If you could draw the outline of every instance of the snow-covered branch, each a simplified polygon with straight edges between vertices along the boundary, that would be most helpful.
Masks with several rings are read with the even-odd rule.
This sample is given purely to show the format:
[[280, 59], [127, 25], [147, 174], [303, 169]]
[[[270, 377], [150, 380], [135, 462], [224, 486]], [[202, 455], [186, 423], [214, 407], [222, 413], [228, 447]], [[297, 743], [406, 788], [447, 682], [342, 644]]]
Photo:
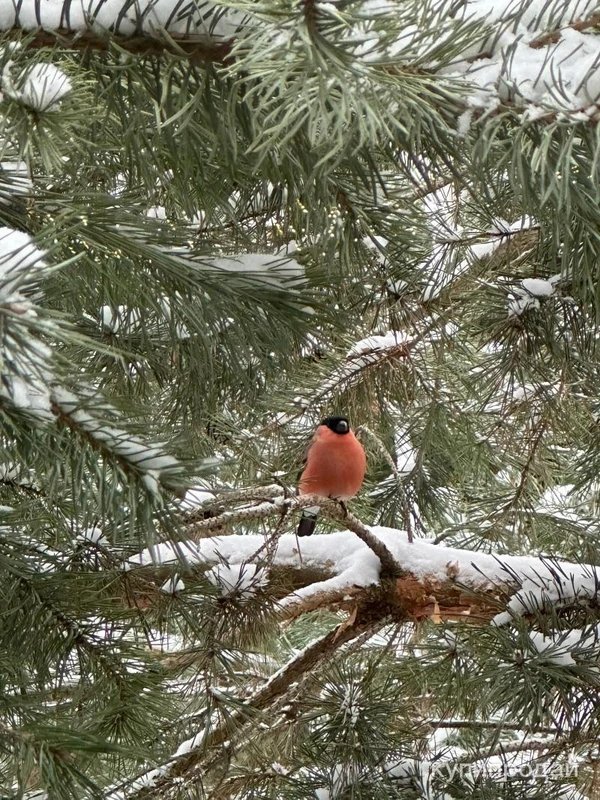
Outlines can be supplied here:
[[[244, 701], [232, 720], [200, 733], [183, 743], [169, 760], [154, 770], [143, 774], [118, 797], [148, 798], [162, 796], [182, 778], [190, 779], [213, 768], [223, 755], [220, 749], [236, 729], [237, 733], [265, 709], [275, 708], [284, 700], [289, 689], [314, 667], [347, 642], [373, 630], [387, 620], [403, 621], [428, 617], [438, 622], [442, 619], [501, 624], [511, 619], [509, 615], [496, 613], [507, 594], [514, 594], [508, 609], [517, 616], [547, 601], [557, 606], [580, 602], [589, 603], [594, 597], [590, 586], [597, 586], [600, 573], [595, 566], [552, 562], [542, 558], [486, 554], [446, 547], [421, 540], [409, 543], [405, 532], [378, 526], [370, 530], [387, 548], [407, 576], [387, 585], [379, 585], [379, 563], [373, 552], [349, 530], [314, 535], [301, 541], [301, 554], [294, 534], [281, 535], [270, 555], [272, 572], [281, 567], [302, 571], [319, 570], [332, 576], [320, 582], [310, 584], [284, 599], [283, 605], [304, 604], [308, 598], [317, 602], [319, 597], [337, 598], [337, 608], [345, 601], [355, 609], [349, 619], [296, 655]], [[225, 562], [240, 567], [250, 564], [267, 543], [267, 537], [256, 534], [211, 537], [177, 545], [164, 544], [142, 552], [128, 562], [133, 566], [162, 565], [184, 561], [189, 564], [208, 568]]]
[[[158, 494], [159, 484], [181, 471], [181, 466], [176, 458], [165, 452], [163, 444], [149, 444], [121, 429], [107, 423], [106, 419], [101, 419], [97, 413], [100, 409], [99, 401], [88, 398], [86, 402], [69, 391], [61, 387], [54, 387], [52, 393], [52, 411], [60, 422], [83, 436], [92, 446], [120, 462], [126, 471], [138, 473], [149, 493]], [[95, 402], [98, 408], [94, 409], [89, 407]], [[109, 409], [105, 407], [101, 410], [106, 414]]]
[[292, 498], [277, 497], [257, 505], [224, 512], [216, 516], [193, 523], [189, 528], [191, 535], [197, 536], [205, 532], [226, 527], [248, 520], [264, 519], [272, 516], [285, 514], [291, 511], [316, 506], [320, 507], [324, 516], [340, 521], [371, 549], [380, 563], [384, 575], [390, 577], [399, 577], [402, 573], [385, 544], [372, 534], [372, 531], [355, 516], [347, 512], [335, 501], [326, 499], [316, 495], [306, 495]]
[[344, 359], [332, 370], [331, 375], [324, 380], [308, 398], [302, 398], [298, 404], [300, 411], [278, 415], [277, 424], [282, 425], [299, 416], [308, 408], [319, 404], [333, 396], [354, 386], [368, 370], [375, 369], [386, 363], [393, 363], [407, 359], [410, 353], [425, 338], [426, 332], [410, 337], [402, 331], [389, 331], [383, 335], [371, 335], [355, 343], [347, 353]]
[[[386, 599], [403, 617], [422, 618], [429, 617], [501, 624], [551, 605], [555, 607], [595, 602], [600, 586], [600, 569], [593, 565], [560, 562], [540, 557], [487, 554], [437, 545], [421, 539], [409, 543], [406, 533], [396, 529], [374, 526], [368, 531], [388, 550], [403, 575], [394, 583], [393, 595], [387, 594]], [[269, 569], [283, 567], [304, 573], [311, 582], [281, 600], [286, 613], [297, 604], [315, 608], [321, 598], [327, 606], [339, 605], [346, 599], [355, 602], [355, 589], [378, 586], [380, 576], [380, 563], [374, 552], [350, 530], [306, 537], [300, 544], [294, 534], [281, 535], [269, 554]], [[184, 563], [209, 568], [220, 563], [243, 565], [259, 560], [269, 538], [258, 534], [235, 534], [173, 544], [161, 544], [145, 550], [129, 560], [129, 567]], [[498, 613], [510, 596], [507, 611]], [[314, 582], [315, 573], [324, 575], [324, 579]]]
[[[435, 11], [440, 27], [427, 38], [420, 26], [403, 30], [377, 48], [381, 34], [377, 28], [386, 16], [394, 23], [403, 5], [389, 2], [378, 7], [366, 1], [349, 27], [358, 45], [353, 57], [371, 70], [392, 59], [401, 63], [428, 62], [442, 40], [451, 37], [458, 42], [460, 35], [456, 26], [473, 29], [454, 59], [439, 70], [440, 78], [464, 85], [465, 110], [458, 122], [459, 133], [466, 134], [474, 118], [511, 105], [528, 120], [553, 118], [558, 115], [567, 122], [592, 121], [597, 119], [599, 43], [592, 30], [598, 23], [596, 4], [590, 0], [566, 0], [560, 3], [500, 2], [493, 9], [483, 0], [467, 0], [458, 6], [438, 0]], [[107, 49], [111, 37], [123, 48], [139, 55], [168, 50], [195, 60], [222, 60], [226, 58], [236, 37], [251, 26], [263, 25], [256, 16], [204, 0], [191, 3], [185, 0], [44, 0], [22, 0], [0, 4], [0, 31], [24, 31], [32, 35], [28, 43], [41, 48], [57, 43], [70, 48]], [[287, 42], [295, 28], [270, 26], [267, 36]], [[325, 24], [335, 5], [323, 3], [319, 4], [320, 25]], [[308, 30], [314, 30], [316, 17], [312, 13], [307, 20]]]
[[3, 3], [0, 9], [0, 31], [19, 30], [34, 33], [29, 45], [47, 47], [57, 43], [76, 49], [109, 49], [109, 38], [117, 38], [120, 47], [136, 54], [145, 54], [170, 50], [196, 60], [222, 60], [229, 50], [230, 41], [249, 21], [248, 15], [233, 9], [221, 7], [204, 0], [192, 4], [184, 0], [147, 0], [130, 4], [124, 0], [46, 0], [42, 3], [32, 0], [25, 0], [17, 3]]

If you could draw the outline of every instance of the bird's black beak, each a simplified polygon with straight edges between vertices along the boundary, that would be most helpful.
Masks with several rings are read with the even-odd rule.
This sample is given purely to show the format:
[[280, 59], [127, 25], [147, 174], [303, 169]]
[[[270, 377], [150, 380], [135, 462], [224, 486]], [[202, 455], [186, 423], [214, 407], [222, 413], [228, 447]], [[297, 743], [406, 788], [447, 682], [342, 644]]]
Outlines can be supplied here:
[[339, 433], [346, 433], [349, 431], [349, 427], [348, 423], [344, 420], [340, 420], [337, 424], [336, 427], [336, 431]]

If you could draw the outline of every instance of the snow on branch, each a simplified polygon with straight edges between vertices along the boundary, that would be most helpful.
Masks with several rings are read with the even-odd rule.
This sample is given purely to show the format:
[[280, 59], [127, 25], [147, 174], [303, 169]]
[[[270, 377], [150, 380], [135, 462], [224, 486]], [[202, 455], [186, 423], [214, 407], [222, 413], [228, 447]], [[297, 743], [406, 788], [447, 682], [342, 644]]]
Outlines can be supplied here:
[[[343, 43], [354, 43], [353, 60], [364, 68], [376, 70], [391, 59], [400, 64], [431, 63], [441, 42], [453, 43], [456, 55], [450, 63], [444, 63], [437, 75], [465, 89], [466, 109], [458, 121], [459, 134], [466, 134], [473, 118], [510, 105], [522, 113], [527, 121], [558, 116], [571, 122], [596, 120], [599, 98], [600, 39], [592, 30], [598, 26], [598, 11], [594, 0], [503, 0], [493, 5], [487, 0], [465, 0], [459, 4], [436, 0], [425, 14], [425, 23], [417, 17], [412, 24], [405, 4], [395, 0], [379, 4], [366, 0], [354, 8], [355, 16], [346, 22]], [[287, 46], [297, 31], [296, 21], [269, 24], [253, 14], [202, 0], [21, 0], [0, 2], [0, 31], [21, 30], [32, 34], [31, 43], [39, 48], [58, 42], [72, 48], [108, 48], [110, 37], [118, 37], [119, 46], [135, 53], [161, 52], [166, 49], [195, 59], [224, 60], [237, 36], [260, 25], [270, 42]], [[324, 18], [338, 13], [333, 3], [320, 3], [319, 14]], [[397, 30], [398, 19], [404, 15], [407, 23]]]
[[382, 334], [372, 334], [352, 344], [345, 357], [331, 372], [309, 397], [300, 397], [295, 401], [301, 411], [279, 414], [276, 421], [278, 425], [283, 425], [302, 414], [305, 410], [321, 403], [327, 398], [351, 388], [359, 382], [367, 371], [381, 367], [386, 364], [396, 364], [400, 362], [406, 362], [413, 352], [425, 348], [434, 341], [439, 340], [440, 320], [435, 316], [428, 316], [418, 325], [416, 330], [410, 335], [404, 331], [390, 330]]
[[[399, 602], [403, 613], [409, 608], [412, 616], [439, 616], [454, 619], [493, 620], [496, 625], [506, 624], [513, 618], [538, 610], [549, 604], [559, 607], [578, 602], [590, 603], [597, 598], [600, 585], [600, 571], [597, 567], [526, 556], [494, 555], [447, 547], [420, 539], [410, 542], [404, 531], [373, 525], [368, 532], [388, 554], [396, 568], [395, 595], [392, 604]], [[264, 567], [265, 551], [269, 552], [268, 566], [271, 571], [280, 568], [311, 572], [310, 582], [282, 599], [281, 604], [287, 616], [294, 616], [297, 608], [307, 610], [324, 600], [323, 605], [336, 605], [359, 589], [378, 585], [380, 581], [380, 562], [373, 549], [348, 529], [328, 534], [316, 534], [299, 542], [294, 534], [282, 534], [275, 543], [267, 536], [256, 534], [236, 534], [183, 542], [158, 544], [129, 559], [127, 567], [173, 564], [199, 565], [207, 569], [222, 563], [242, 565], [256, 563]], [[249, 510], [228, 512], [198, 524], [205, 532], [248, 519]], [[304, 497], [256, 505], [260, 518], [281, 513], [285, 503], [313, 505], [318, 498]], [[497, 613], [511, 594], [506, 612]], [[481, 601], [471, 596], [473, 592], [481, 592]], [[315, 574], [322, 575], [322, 580], [314, 581]]]
[[161, 53], [167, 49], [179, 55], [185, 54], [193, 60], [222, 60], [229, 52], [231, 41], [241, 30], [250, 24], [250, 16], [238, 10], [217, 5], [206, 0], [135, 0], [46, 0], [21, 0], [17, 1], [0, 2], [0, 31], [22, 31], [32, 34], [28, 39], [29, 44], [41, 48], [59, 43], [73, 49], [108, 49], [111, 38], [117, 37], [120, 47], [136, 54]]
[[331, 375], [317, 387], [316, 391], [311, 395], [310, 399], [300, 398], [297, 403], [303, 411], [294, 413], [277, 415], [277, 424], [281, 425], [285, 424], [308, 408], [318, 403], [333, 394], [346, 390], [359, 381], [366, 370], [377, 367], [384, 363], [392, 362], [408, 356], [410, 351], [419, 341], [418, 336], [410, 337], [403, 331], [389, 331], [382, 335], [371, 335], [353, 344], [343, 361], [333, 369]]
[[539, 309], [544, 299], [554, 296], [557, 290], [557, 287], [561, 280], [561, 274], [556, 274], [547, 279], [533, 278], [526, 278], [520, 281], [519, 285], [511, 289], [508, 296], [508, 310], [509, 316], [520, 316], [526, 311], [533, 309]]
[[[305, 601], [316, 598], [319, 602], [325, 594], [332, 602], [353, 587], [363, 587], [379, 584], [380, 562], [376, 555], [350, 531], [338, 531], [327, 535], [321, 534], [314, 535], [299, 543], [294, 534], [285, 534], [279, 537], [273, 551], [269, 553], [269, 567], [272, 572], [279, 567], [310, 571], [312, 581], [317, 575], [323, 578], [300, 588], [280, 601], [281, 608], [286, 609], [286, 616], [296, 615], [296, 605], [305, 608]], [[151, 565], [177, 564], [200, 565], [209, 569], [225, 563], [231, 565], [250, 565], [254, 559], [266, 558], [265, 553], [270, 543], [267, 536], [233, 534], [202, 539], [197, 542], [171, 543], [160, 544], [143, 551], [128, 561], [128, 567]]]
[[97, 447], [118, 460], [127, 470], [141, 473], [143, 483], [151, 494], [159, 493], [159, 482], [181, 471], [181, 466], [176, 458], [166, 453], [161, 443], [148, 444], [124, 430], [109, 425], [105, 419], [100, 418], [98, 413], [101, 409], [105, 415], [108, 410], [105, 406], [90, 407], [90, 398], [86, 400], [61, 387], [54, 387], [51, 394], [52, 402], [52, 410], [56, 417], [74, 430], [80, 431]]
[[0, 302], [4, 304], [12, 302], [25, 302], [21, 290], [30, 287], [39, 281], [40, 274], [47, 266], [44, 260], [44, 253], [37, 248], [28, 234], [8, 227], [0, 227]]
[[459, 124], [461, 133], [467, 131], [474, 113], [489, 112], [508, 104], [523, 111], [528, 121], [557, 115], [568, 121], [588, 121], [596, 117], [600, 91], [597, 68], [600, 64], [600, 39], [588, 30], [596, 26], [598, 21], [596, 3], [589, 0], [566, 0], [562, 2], [501, 2], [492, 7], [482, 0], [468, 0], [462, 7], [463, 18], [487, 16], [493, 32], [477, 46], [463, 53], [463, 57], [442, 71], [471, 85], [467, 110]]
[[[537, 231], [537, 223], [527, 215], [512, 222], [497, 218], [488, 230], [481, 232], [467, 231], [455, 222], [456, 211], [452, 193], [447, 187], [443, 187], [424, 200], [423, 205], [430, 218], [430, 227], [437, 240], [429, 257], [421, 266], [425, 284], [420, 298], [425, 303], [432, 301], [481, 259], [490, 257], [504, 248], [517, 237]], [[349, 389], [358, 383], [368, 371], [390, 363], [406, 362], [412, 354], [421, 351], [445, 335], [451, 335], [452, 331], [434, 312], [415, 323], [411, 334], [400, 330], [389, 330], [380, 334], [372, 334], [353, 343], [343, 359], [308, 399], [301, 396], [296, 402], [301, 411], [277, 416], [277, 424], [283, 425], [307, 409], [333, 395]], [[509, 306], [511, 313], [520, 313], [537, 302], [534, 293], [549, 295], [554, 292], [561, 276], [557, 275], [547, 281], [526, 279], [511, 292], [517, 298], [527, 297], [515, 312], [515, 304]], [[457, 245], [469, 244], [463, 258], [458, 258]]]
[[538, 224], [527, 214], [511, 222], [499, 217], [494, 219], [486, 230], [474, 230], [467, 228], [459, 221], [460, 199], [450, 187], [444, 186], [424, 198], [422, 205], [426, 213], [434, 242], [433, 249], [420, 267], [425, 283], [421, 296], [423, 302], [428, 303], [432, 301], [465, 275], [483, 259], [489, 259], [495, 255], [500, 255], [509, 248], [515, 248], [519, 243], [537, 239]]
[[[524, 592], [541, 597], [540, 587], [545, 587], [544, 599], [552, 602], [579, 599], [589, 601], [596, 596], [600, 570], [596, 567], [530, 557], [486, 554], [446, 547], [422, 540], [409, 543], [405, 533], [391, 528], [373, 527], [370, 532], [383, 543], [403, 570], [403, 575], [388, 587], [378, 586], [379, 566], [373, 552], [349, 530], [314, 535], [301, 541], [301, 555], [294, 534], [281, 535], [270, 551], [270, 568], [284, 567], [305, 571], [311, 568], [330, 573], [332, 577], [306, 589], [337, 589], [338, 599], [342, 600], [358, 586], [364, 589], [361, 599], [353, 597], [354, 610], [350, 618], [297, 654], [242, 703], [232, 718], [210, 730], [204, 730], [182, 743], [172, 757], [157, 768], [139, 775], [129, 786], [109, 795], [111, 799], [160, 797], [183, 778], [191, 780], [201, 772], [204, 776], [219, 763], [219, 750], [235, 731], [252, 724], [256, 713], [272, 707], [311, 669], [338, 648], [360, 635], [371, 633], [390, 619], [405, 620], [428, 616], [435, 621], [449, 619], [488, 623], [506, 593], [517, 590], [516, 599]], [[229, 563], [243, 566], [258, 561], [269, 541], [264, 535], [236, 534], [177, 544], [162, 544], [143, 551], [129, 561], [130, 566], [164, 565], [185, 562], [207, 568]], [[532, 648], [554, 662], [570, 663], [564, 652], [566, 637], [554, 641], [540, 635], [532, 639]], [[597, 647], [596, 637], [575, 637], [579, 647]], [[283, 600], [284, 606], [301, 601], [308, 594], [301, 590]], [[512, 600], [508, 606], [517, 615], [527, 609]], [[498, 614], [493, 621], [498, 624], [511, 619]], [[562, 589], [554, 591], [548, 588], [559, 579]]]
[[279, 497], [272, 501], [268, 501], [253, 507], [224, 512], [218, 516], [195, 523], [193, 527], [194, 532], [199, 535], [204, 531], [230, 526], [245, 519], [257, 519], [266, 518], [275, 514], [284, 514], [292, 510], [313, 507], [319, 507], [322, 514], [336, 520], [340, 521], [372, 551], [378, 560], [381, 566], [382, 575], [386, 577], [400, 577], [402, 571], [385, 544], [372, 534], [370, 528], [363, 524], [358, 518], [344, 510], [337, 501], [326, 499], [317, 495], [305, 495], [301, 497], [289, 498]]
[[2, 74], [2, 86], [8, 96], [36, 111], [44, 111], [55, 110], [59, 108], [61, 99], [71, 90], [71, 81], [61, 69], [50, 63], [42, 63], [34, 64], [17, 76], [12, 71], [14, 64], [10, 59], [5, 65]]
[[548, 608], [558, 608], [581, 604], [596, 603], [600, 593], [600, 569], [593, 565], [582, 564], [578, 565], [541, 558], [536, 567], [526, 571], [515, 570], [515, 566], [507, 562], [505, 568], [519, 588], [509, 601], [506, 611], [498, 614], [493, 619], [494, 624], [500, 626], [508, 623], [514, 618], [542, 611]]
[[48, 333], [53, 327], [53, 323], [41, 317], [31, 299], [44, 271], [49, 268], [44, 259], [44, 252], [38, 249], [28, 234], [8, 227], [0, 227], [0, 315], [2, 319], [0, 342], [0, 357], [3, 367], [0, 383], [0, 397], [6, 400], [16, 409], [27, 414], [36, 422], [47, 422], [52, 419], [50, 408], [49, 386], [53, 378], [51, 363], [51, 349], [39, 337], [40, 332]]
[[0, 205], [10, 206], [15, 197], [29, 195], [33, 185], [29, 167], [27, 163], [21, 160], [4, 160], [0, 162]]
[[191, 3], [186, 0], [144, 0], [132, 3], [125, 0], [46, 0], [42, 3], [37, 0], [25, 0], [15, 3], [11, 1], [0, 4], [0, 30], [20, 28], [26, 31], [46, 30], [65, 33], [89, 31], [123, 36], [156, 35], [162, 30], [168, 31], [171, 36], [210, 39], [228, 39], [235, 35], [248, 19], [247, 15], [232, 9], [228, 9], [205, 0]]

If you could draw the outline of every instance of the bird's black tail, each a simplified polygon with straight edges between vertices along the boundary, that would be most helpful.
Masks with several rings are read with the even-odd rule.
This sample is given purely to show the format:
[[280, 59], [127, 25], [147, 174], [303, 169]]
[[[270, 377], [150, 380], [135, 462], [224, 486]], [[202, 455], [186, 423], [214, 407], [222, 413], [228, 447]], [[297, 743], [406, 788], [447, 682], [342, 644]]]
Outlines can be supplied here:
[[315, 529], [316, 525], [318, 510], [311, 507], [304, 509], [297, 530], [297, 536], [300, 537], [308, 536], [312, 535]]

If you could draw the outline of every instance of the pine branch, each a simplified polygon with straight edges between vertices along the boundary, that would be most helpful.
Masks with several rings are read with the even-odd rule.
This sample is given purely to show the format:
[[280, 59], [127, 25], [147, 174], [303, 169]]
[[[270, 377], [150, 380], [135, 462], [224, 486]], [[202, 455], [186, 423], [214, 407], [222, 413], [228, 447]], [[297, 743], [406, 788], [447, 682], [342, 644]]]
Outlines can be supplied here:
[[[325, 661], [345, 644], [379, 625], [388, 612], [381, 608], [356, 618], [351, 626], [343, 623], [312, 643], [293, 658], [277, 672], [245, 702], [240, 710], [230, 715], [226, 722], [219, 726], [188, 752], [171, 760], [159, 768], [162, 773], [160, 777], [154, 779], [151, 789], [145, 786], [127, 795], [128, 800], [147, 800], [151, 798], [168, 797], [170, 788], [177, 788], [177, 779], [184, 778], [190, 782], [197, 776], [206, 774], [207, 765], [205, 759], [210, 758], [210, 751], [231, 739], [232, 731], [237, 733], [254, 720], [257, 713], [265, 710], [282, 697], [294, 683], [301, 681], [304, 676]], [[133, 782], [143, 781], [145, 773]]]
[[[506, 755], [528, 752], [541, 752], [545, 751], [549, 754], [558, 754], [565, 750], [572, 750], [574, 742], [572, 732], [566, 735], [560, 736], [554, 741], [530, 739], [524, 738], [521, 742], [513, 744], [499, 743], [496, 747], [486, 748], [481, 752], [473, 753], [458, 759], [458, 763], [474, 763], [492, 758], [501, 758]], [[597, 736], [577, 738], [577, 744], [580, 745], [597, 742]]]
[[[98, 409], [92, 408], [97, 414], [91, 413], [85, 406], [85, 401], [63, 388], [53, 387], [51, 411], [61, 423], [78, 434], [94, 448], [105, 456], [117, 462], [127, 474], [138, 476], [151, 494], [157, 494], [159, 490], [159, 482], [169, 484], [169, 478], [181, 470], [181, 466], [174, 457], [164, 451], [162, 445], [151, 445], [122, 429], [117, 428], [98, 416]], [[86, 399], [90, 406], [90, 398]]]
[[[341, 602], [348, 587], [362, 587], [362, 591], [345, 606], [350, 611], [359, 596], [379, 603], [383, 601], [401, 618], [462, 621], [478, 625], [487, 624], [492, 620], [500, 627], [517, 617], [541, 612], [544, 608], [567, 610], [582, 599], [589, 603], [597, 597], [600, 575], [596, 566], [539, 558], [483, 553], [441, 546], [418, 538], [409, 545], [405, 532], [387, 528], [375, 528], [371, 535], [383, 540], [402, 576], [370, 589], [377, 581], [367, 544], [356, 542], [354, 531], [340, 531], [329, 534], [315, 534], [302, 542], [302, 554], [298, 553], [296, 537], [290, 533], [280, 536], [269, 564], [271, 569], [283, 566], [303, 574], [308, 584], [305, 591], [297, 590], [285, 600], [286, 610], [296, 602], [304, 603], [308, 597], [322, 595], [328, 603]], [[157, 545], [129, 560], [128, 566], [176, 563], [182, 558], [189, 565], [200, 564], [206, 567], [224, 560], [229, 563], [252, 563], [253, 554], [261, 550], [267, 540], [263, 535], [248, 534], [224, 536], [173, 545]], [[314, 584], [315, 572], [305, 571], [307, 566], [334, 572], [334, 578]], [[298, 498], [314, 505], [318, 497]], [[260, 513], [265, 516], [266, 508], [260, 507]], [[209, 526], [213, 519], [200, 524]], [[498, 613], [504, 606], [509, 610]]]
[[[358, 602], [365, 593], [364, 587], [346, 586], [342, 590], [338, 589], [314, 591], [314, 583], [320, 579], [324, 582], [331, 578], [331, 574], [324, 571], [320, 577], [317, 571], [312, 570], [306, 581], [301, 581], [296, 587], [296, 591], [304, 587], [310, 587], [312, 591], [305, 597], [299, 597], [294, 593], [287, 596], [281, 604], [280, 617], [285, 620], [293, 620], [317, 610], [342, 611], [352, 614]], [[278, 570], [271, 570], [271, 578], [277, 582]], [[289, 580], [289, 569], [286, 576]]]
[[279, 496], [284, 495], [284, 489], [280, 486], [276, 484], [263, 487], [252, 487], [244, 489], [220, 492], [217, 498], [208, 498], [196, 508], [190, 511], [185, 514], [185, 523], [188, 524], [202, 521], [208, 517], [214, 517], [219, 514], [223, 514], [225, 510], [224, 506], [240, 502], [265, 501], [272, 501]]
[[38, 0], [21, 0], [3, 17], [4, 29], [14, 38], [22, 39], [29, 47], [40, 49], [55, 45], [70, 50], [94, 50], [105, 51], [115, 48], [138, 56], [172, 54], [194, 62], [225, 61], [231, 51], [233, 34], [242, 30], [249, 19], [248, 15], [201, 0], [197, 3], [188, 3], [183, 0], [146, 0], [142, 3], [123, 0], [120, 9], [106, 7], [103, 0], [90, 0], [84, 4], [79, 0], [61, 0], [59, 24], [56, 25], [58, 1], [41, 5]]
[[[543, 34], [528, 44], [533, 49], [539, 49], [551, 44], [555, 44], [559, 42], [562, 36], [562, 28], [558, 28]], [[567, 27], [573, 30], [581, 32], [600, 26], [600, 13], [593, 13], [588, 17], [571, 22]]]
[[381, 562], [382, 572], [382, 577], [400, 577], [403, 572], [386, 546], [372, 534], [369, 528], [353, 515], [344, 511], [336, 501], [326, 499], [317, 495], [305, 495], [301, 497], [287, 498], [279, 498], [251, 508], [225, 512], [217, 516], [193, 523], [188, 530], [194, 539], [204, 532], [222, 528], [226, 528], [243, 521], [254, 521], [309, 507], [318, 506], [323, 514], [342, 523], [365, 543], [377, 556]]
[[232, 42], [201, 42], [175, 36], [171, 37], [165, 36], [160, 38], [155, 35], [129, 36], [102, 35], [89, 32], [71, 31], [67, 29], [49, 30], [41, 30], [26, 36], [19, 28], [10, 32], [11, 38], [21, 42], [31, 49], [43, 49], [53, 47], [59, 47], [64, 50], [109, 52], [113, 50], [121, 51], [138, 57], [171, 55], [180, 58], [184, 58], [195, 64], [216, 63], [226, 63], [232, 48]]
[[501, 731], [506, 730], [511, 731], [554, 735], [562, 733], [561, 729], [556, 727], [534, 726], [525, 726], [500, 720], [496, 721], [470, 720], [424, 719], [421, 723], [435, 729], [439, 728], [448, 729], [486, 730]]

